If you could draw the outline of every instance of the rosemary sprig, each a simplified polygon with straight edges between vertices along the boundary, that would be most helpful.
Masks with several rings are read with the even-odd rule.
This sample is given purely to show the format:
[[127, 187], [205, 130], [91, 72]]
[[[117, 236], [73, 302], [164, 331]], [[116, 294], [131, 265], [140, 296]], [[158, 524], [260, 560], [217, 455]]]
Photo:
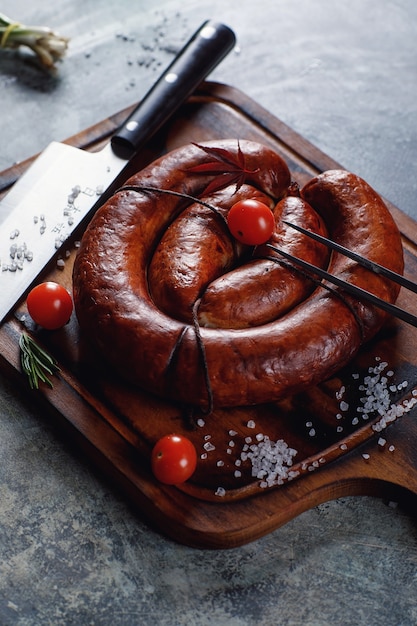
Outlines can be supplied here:
[[22, 370], [28, 378], [31, 389], [38, 389], [40, 381], [46, 383], [50, 388], [54, 387], [49, 377], [60, 371], [56, 360], [38, 345], [27, 333], [23, 332], [19, 338], [20, 356]]
[[54, 32], [50, 28], [43, 26], [28, 26], [15, 22], [0, 12], [0, 48], [10, 48], [15, 49], [21, 46], [25, 46], [31, 49], [36, 55], [43, 66], [49, 69], [54, 68], [54, 64], [64, 56], [67, 50], [69, 39]]

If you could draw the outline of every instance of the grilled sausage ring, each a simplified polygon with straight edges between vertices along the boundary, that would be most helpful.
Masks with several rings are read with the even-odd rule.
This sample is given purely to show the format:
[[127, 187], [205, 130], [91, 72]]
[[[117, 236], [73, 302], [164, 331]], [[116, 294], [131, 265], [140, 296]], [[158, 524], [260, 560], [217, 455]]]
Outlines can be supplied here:
[[[209, 171], [210, 156], [203, 148], [213, 146], [226, 151], [240, 161], [244, 158], [245, 182], [276, 201], [284, 196], [290, 181], [288, 168], [281, 158], [268, 148], [253, 142], [226, 140], [201, 146], [189, 145], [167, 154], [131, 178], [97, 213], [84, 234], [74, 268], [74, 301], [81, 328], [120, 373], [138, 385], [164, 398], [201, 407], [249, 405], [272, 401], [322, 381], [348, 362], [363, 343], [377, 332], [385, 320], [385, 313], [333, 290], [318, 287], [296, 307], [268, 323], [238, 329], [205, 327], [198, 323], [198, 313], [190, 323], [159, 310], [151, 295], [148, 279], [148, 270], [153, 254], [166, 230], [190, 201], [183, 196], [199, 197], [218, 174]], [[381, 199], [363, 180], [345, 171], [332, 171], [313, 179], [301, 192], [302, 199], [322, 217], [331, 237], [395, 271], [402, 271], [403, 261], [400, 236], [389, 212]], [[332, 254], [330, 270], [390, 301], [395, 301], [399, 288], [337, 254]], [[180, 195], [166, 194], [149, 190], [161, 188]]]

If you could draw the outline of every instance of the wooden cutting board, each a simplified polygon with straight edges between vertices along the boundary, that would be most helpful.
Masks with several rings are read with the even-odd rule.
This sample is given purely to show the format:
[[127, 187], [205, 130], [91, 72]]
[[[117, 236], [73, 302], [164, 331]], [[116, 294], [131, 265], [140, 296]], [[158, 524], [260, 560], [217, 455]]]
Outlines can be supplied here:
[[[3, 371], [15, 377], [26, 390], [27, 385], [20, 372], [18, 341], [22, 329], [29, 330], [46, 349], [57, 358], [61, 369], [52, 389], [44, 387], [35, 392], [26, 391], [50, 411], [52, 418], [83, 454], [96, 465], [151, 525], [178, 541], [193, 546], [207, 548], [229, 548], [250, 542], [274, 530], [309, 508], [341, 496], [365, 494], [412, 502], [417, 495], [417, 408], [412, 408], [417, 387], [417, 330], [395, 319], [335, 378], [307, 392], [271, 405], [217, 411], [211, 416], [201, 416], [197, 426], [192, 429], [179, 408], [132, 387], [115, 377], [92, 352], [80, 334], [75, 315], [63, 330], [52, 332], [37, 330], [28, 319], [24, 301], [0, 328], [0, 363]], [[239, 91], [224, 85], [206, 82], [149, 145], [132, 166], [132, 173], [164, 152], [185, 143], [222, 138], [252, 139], [269, 145], [286, 159], [295, 179], [301, 185], [321, 171], [340, 166]], [[180, 488], [163, 486], [153, 479], [149, 465], [150, 452], [158, 437], [173, 431], [186, 433], [194, 442], [199, 454], [198, 468], [192, 480]], [[296, 451], [290, 467], [284, 463], [279, 469], [287, 473], [283, 483], [265, 487], [262, 480], [251, 477], [251, 462], [245, 456], [246, 446], [254, 445], [254, 451], [261, 454], [266, 438]], [[90, 150], [99, 149], [130, 111], [126, 110], [70, 139], [68, 143]], [[407, 275], [417, 281], [417, 224], [393, 206], [389, 205], [403, 235]], [[49, 268], [42, 278], [56, 280], [71, 289], [71, 273], [77, 245], [75, 237], [67, 246], [64, 269]], [[383, 425], [380, 415], [364, 411], [365, 401], [381, 387], [389, 403], [400, 407], [401, 417], [389, 409]], [[31, 159], [0, 174], [0, 191], [2, 196], [30, 163]], [[417, 297], [402, 290], [398, 303], [405, 308], [416, 310]]]

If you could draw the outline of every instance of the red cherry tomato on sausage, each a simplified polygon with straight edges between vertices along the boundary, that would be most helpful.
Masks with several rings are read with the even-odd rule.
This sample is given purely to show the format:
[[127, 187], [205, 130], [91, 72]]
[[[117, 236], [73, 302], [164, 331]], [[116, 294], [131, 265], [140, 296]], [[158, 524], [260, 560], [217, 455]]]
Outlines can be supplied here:
[[34, 287], [29, 293], [27, 299], [27, 306], [29, 314], [36, 323], [45, 329], [54, 330], [62, 327], [69, 321], [73, 308], [73, 304], [71, 296], [63, 286], [51, 281], [40, 284]]
[[231, 207], [228, 214], [227, 219], [228, 226], [231, 233], [237, 240], [244, 244], [251, 245], [259, 245], [268, 241], [274, 232], [275, 224], [274, 215], [267, 205], [255, 199], [245, 199], [238, 202]]
[[156, 478], [161, 482], [170, 485], [181, 484], [190, 478], [194, 472], [197, 464], [197, 453], [194, 445], [189, 439], [184, 436], [176, 434], [170, 434], [161, 438], [155, 445], [152, 451], [151, 460], [152, 470]]

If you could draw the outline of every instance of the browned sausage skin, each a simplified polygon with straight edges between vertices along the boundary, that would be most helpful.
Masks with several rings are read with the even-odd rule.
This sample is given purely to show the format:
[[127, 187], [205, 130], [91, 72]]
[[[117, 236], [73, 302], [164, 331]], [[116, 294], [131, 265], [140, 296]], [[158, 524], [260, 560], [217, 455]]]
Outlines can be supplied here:
[[[380, 196], [362, 179], [356, 175], [343, 170], [332, 170], [323, 173], [306, 183], [300, 194], [323, 216], [332, 239], [355, 251], [359, 254], [398, 273], [402, 273], [404, 269], [403, 250], [399, 231], [390, 213]], [[363, 268], [356, 263], [339, 254], [334, 254], [330, 271], [344, 279], [372, 292], [381, 298], [391, 302], [396, 300], [400, 288], [397, 284]], [[382, 310], [363, 304], [351, 297], [346, 297], [356, 309], [362, 321], [365, 341], [375, 334], [388, 316]]]
[[[295, 267], [284, 261], [278, 253], [273, 253], [263, 245], [254, 249], [253, 258], [215, 280], [210, 284], [202, 295], [198, 308], [198, 318], [201, 325], [211, 327], [234, 328], [244, 328], [261, 325], [274, 321], [299, 303], [313, 291], [315, 283], [307, 278]], [[288, 196], [277, 204], [274, 211], [276, 227], [270, 243], [317, 266], [326, 267], [329, 252], [324, 247], [286, 225], [284, 221], [296, 224], [322, 235], [327, 234], [323, 221], [307, 202], [297, 196]], [[265, 257], [275, 257], [275, 261]]]
[[233, 185], [204, 198], [204, 202], [215, 208], [216, 213], [205, 205], [193, 203], [183, 211], [169, 226], [162, 237], [150, 261], [148, 276], [149, 289], [156, 305], [163, 311], [176, 319], [192, 323], [194, 306], [208, 285], [233, 267], [244, 253], [244, 247], [231, 237], [226, 221], [228, 211], [235, 202], [248, 197], [256, 199], [273, 208], [276, 201], [251, 185], [243, 185], [238, 189]]
[[[185, 205], [177, 197], [139, 191], [143, 186], [165, 188], [199, 197], [211, 176], [190, 174], [188, 169], [206, 160], [208, 156], [195, 146], [185, 146], [158, 160], [128, 181], [127, 187], [109, 200], [94, 217], [84, 236], [74, 267], [74, 300], [81, 328], [108, 357], [115, 368], [134, 382], [155, 394], [183, 403], [204, 407], [245, 405], [272, 401], [325, 379], [350, 360], [363, 342], [358, 317], [363, 321], [366, 339], [378, 331], [385, 317], [372, 307], [352, 301], [356, 314], [341, 299], [319, 287], [301, 304], [278, 319], [256, 327], [239, 329], [198, 327], [163, 313], [155, 304], [149, 293], [147, 270], [152, 254], [166, 229]], [[345, 172], [334, 172], [318, 177], [302, 190], [302, 196], [323, 218], [332, 236], [360, 252], [372, 252], [372, 258], [399, 271], [402, 266], [402, 252], [399, 234], [383, 202], [363, 181]], [[253, 172], [247, 181], [278, 201], [289, 183], [289, 173], [281, 159], [270, 150], [252, 142], [240, 142], [240, 148], [245, 155], [247, 169]], [[398, 293], [381, 277], [375, 278], [352, 262], [333, 255], [331, 269], [392, 301]], [[214, 143], [237, 152], [235, 140]]]

